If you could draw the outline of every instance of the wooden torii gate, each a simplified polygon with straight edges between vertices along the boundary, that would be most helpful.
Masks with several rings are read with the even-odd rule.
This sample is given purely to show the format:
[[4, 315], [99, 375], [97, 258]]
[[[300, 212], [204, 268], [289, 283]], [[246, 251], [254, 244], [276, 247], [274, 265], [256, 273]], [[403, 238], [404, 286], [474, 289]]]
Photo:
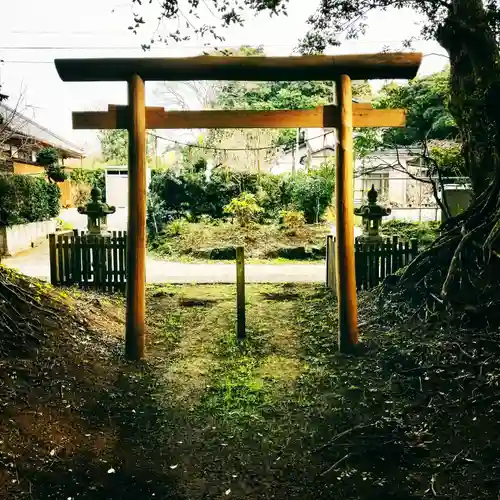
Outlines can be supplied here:
[[[182, 58], [57, 59], [55, 64], [61, 79], [68, 82], [123, 81], [128, 82], [128, 106], [110, 106], [106, 112], [73, 112], [73, 127], [77, 129], [127, 129], [129, 133], [129, 194], [127, 276], [126, 356], [135, 361], [144, 357], [145, 333], [146, 190], [146, 129], [215, 128], [338, 128], [338, 138], [336, 176], [336, 262], [339, 323], [339, 349], [347, 353], [357, 342], [357, 305], [354, 252], [353, 159], [353, 127], [401, 127], [405, 125], [405, 112], [397, 109], [377, 110], [366, 104], [353, 104], [351, 80], [386, 79], [409, 79], [415, 77], [422, 61], [422, 53], [380, 53], [363, 55], [268, 57], [235, 57], [205, 56]], [[162, 108], [145, 107], [145, 84], [146, 80], [167, 81], [210, 80], [274, 81], [331, 80], [336, 82], [336, 105], [307, 110], [249, 111], [236, 110], [224, 111], [167, 111]]]

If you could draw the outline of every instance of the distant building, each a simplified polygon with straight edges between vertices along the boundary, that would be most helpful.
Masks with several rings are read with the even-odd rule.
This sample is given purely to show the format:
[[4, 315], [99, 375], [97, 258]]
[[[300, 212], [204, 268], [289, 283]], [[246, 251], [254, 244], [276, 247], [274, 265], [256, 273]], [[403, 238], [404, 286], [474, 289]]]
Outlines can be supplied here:
[[[36, 162], [39, 151], [47, 147], [52, 147], [58, 150], [63, 165], [69, 161], [80, 163], [85, 155], [79, 146], [67, 141], [18, 111], [0, 102], [0, 172], [28, 175], [45, 175], [45, 169]], [[63, 207], [72, 206], [72, 195], [71, 184], [68, 180], [59, 184], [61, 191], [61, 203]]]
[[273, 162], [270, 168], [271, 173], [276, 174], [280, 174], [313, 170], [318, 168], [327, 161], [331, 157], [335, 155], [335, 144], [336, 138], [335, 131], [328, 129], [309, 128], [307, 129], [302, 129], [298, 146], [294, 145], [283, 149], [283, 150]]

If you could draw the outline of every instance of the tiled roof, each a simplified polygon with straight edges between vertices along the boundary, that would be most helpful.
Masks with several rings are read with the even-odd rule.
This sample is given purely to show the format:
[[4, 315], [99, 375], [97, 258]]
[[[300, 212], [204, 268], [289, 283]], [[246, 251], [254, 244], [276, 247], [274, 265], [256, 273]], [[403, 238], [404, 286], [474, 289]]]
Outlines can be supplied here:
[[34, 139], [44, 144], [52, 146], [64, 152], [67, 157], [72, 158], [80, 158], [84, 155], [82, 149], [78, 146], [64, 139], [22, 114], [0, 102], [0, 122], [8, 123], [8, 128], [13, 132], [20, 135]]

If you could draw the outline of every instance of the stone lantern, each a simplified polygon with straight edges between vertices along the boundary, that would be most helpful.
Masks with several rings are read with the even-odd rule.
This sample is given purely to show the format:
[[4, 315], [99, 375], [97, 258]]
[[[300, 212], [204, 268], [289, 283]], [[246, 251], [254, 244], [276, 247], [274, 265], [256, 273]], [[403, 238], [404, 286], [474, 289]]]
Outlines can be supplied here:
[[368, 203], [354, 210], [355, 215], [362, 217], [363, 225], [363, 234], [359, 239], [367, 243], [377, 243], [383, 240], [379, 233], [380, 225], [383, 217], [390, 215], [392, 209], [383, 207], [377, 203], [378, 194], [373, 184], [372, 187], [367, 194], [368, 199]]
[[107, 215], [115, 213], [116, 209], [114, 206], [110, 206], [102, 201], [102, 194], [100, 188], [94, 187], [91, 191], [91, 201], [89, 201], [85, 207], [78, 207], [78, 213], [87, 215], [88, 221], [88, 232], [92, 235], [102, 235], [106, 233], [107, 229]]

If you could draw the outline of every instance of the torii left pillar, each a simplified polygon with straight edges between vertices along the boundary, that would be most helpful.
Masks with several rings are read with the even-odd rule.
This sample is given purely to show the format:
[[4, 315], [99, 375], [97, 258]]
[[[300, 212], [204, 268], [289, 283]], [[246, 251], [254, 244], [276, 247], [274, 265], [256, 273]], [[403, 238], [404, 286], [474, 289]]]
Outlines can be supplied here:
[[352, 89], [351, 78], [347, 75], [342, 75], [336, 81], [336, 98], [339, 111], [338, 140], [336, 170], [335, 195], [336, 217], [336, 260], [337, 296], [339, 317], [338, 338], [339, 351], [346, 353], [353, 352], [358, 341], [357, 297], [356, 286], [354, 250], [354, 194], [353, 122]]
[[128, 182], [129, 186], [127, 268], [128, 272], [126, 300], [126, 322], [125, 345], [127, 359], [136, 360], [144, 359], [145, 349], [145, 314], [146, 262], [146, 227], [144, 223], [146, 218], [147, 196], [146, 163], [146, 126], [145, 85], [144, 81], [139, 75], [135, 74], [128, 79], [128, 109], [130, 114], [128, 128], [129, 141], [128, 152]]

